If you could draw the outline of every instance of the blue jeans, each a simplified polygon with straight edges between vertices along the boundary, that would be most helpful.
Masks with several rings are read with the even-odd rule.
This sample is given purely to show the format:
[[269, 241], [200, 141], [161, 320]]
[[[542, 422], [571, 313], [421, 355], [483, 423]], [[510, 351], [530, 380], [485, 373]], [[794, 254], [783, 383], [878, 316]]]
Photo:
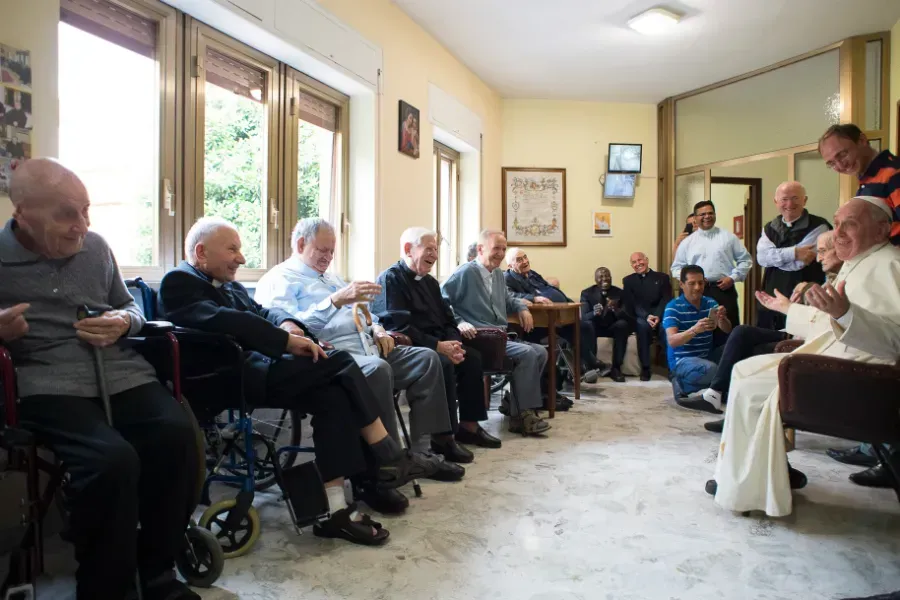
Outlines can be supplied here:
[[680, 360], [671, 372], [670, 377], [676, 390], [684, 394], [690, 394], [709, 387], [715, 377], [718, 370], [718, 364], [724, 347], [720, 346], [715, 349], [705, 358], [687, 357]]

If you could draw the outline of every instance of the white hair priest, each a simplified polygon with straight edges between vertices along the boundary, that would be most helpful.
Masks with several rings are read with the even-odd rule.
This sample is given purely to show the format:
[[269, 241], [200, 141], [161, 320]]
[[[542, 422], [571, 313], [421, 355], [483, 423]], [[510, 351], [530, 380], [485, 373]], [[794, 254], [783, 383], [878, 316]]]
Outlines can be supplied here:
[[[833, 287], [814, 285], [806, 295], [809, 306], [793, 304], [776, 290], [776, 297], [757, 291], [758, 300], [768, 308], [787, 314], [787, 332], [807, 341], [794, 352], [834, 357], [868, 363], [894, 364], [900, 357], [900, 250], [888, 243], [892, 211], [882, 199], [864, 196], [853, 198], [835, 213], [834, 243], [838, 257], [844, 261]], [[806, 484], [806, 476], [788, 465], [782, 423], [779, 410], [778, 367], [785, 354], [754, 356], [736, 364], [732, 371], [726, 418], [719, 450], [714, 481], [707, 482], [707, 490], [723, 508], [738, 511], [761, 510], [773, 517], [789, 515], [792, 509], [791, 488], [798, 489]]]

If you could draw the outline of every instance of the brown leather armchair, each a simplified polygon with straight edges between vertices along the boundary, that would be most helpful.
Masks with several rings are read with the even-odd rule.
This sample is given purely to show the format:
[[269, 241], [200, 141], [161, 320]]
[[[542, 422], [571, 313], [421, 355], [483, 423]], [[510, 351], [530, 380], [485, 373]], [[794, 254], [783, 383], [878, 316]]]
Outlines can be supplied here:
[[481, 356], [484, 374], [485, 406], [489, 409], [491, 394], [491, 376], [496, 375], [507, 375], [511, 373], [513, 368], [512, 361], [506, 355], [506, 344], [512, 334], [501, 328], [478, 328], [476, 337], [472, 339], [464, 339], [464, 344], [473, 348], [479, 352]]
[[[785, 428], [796, 429], [872, 444], [879, 458], [894, 475], [895, 491], [900, 500], [900, 464], [889, 459], [884, 444], [900, 444], [900, 361], [894, 365], [876, 365], [830, 357], [805, 354], [794, 354], [783, 359], [779, 366], [780, 412]], [[788, 340], [776, 346], [776, 352], [791, 352], [803, 343], [797, 340]], [[792, 442], [792, 430], [787, 438]]]

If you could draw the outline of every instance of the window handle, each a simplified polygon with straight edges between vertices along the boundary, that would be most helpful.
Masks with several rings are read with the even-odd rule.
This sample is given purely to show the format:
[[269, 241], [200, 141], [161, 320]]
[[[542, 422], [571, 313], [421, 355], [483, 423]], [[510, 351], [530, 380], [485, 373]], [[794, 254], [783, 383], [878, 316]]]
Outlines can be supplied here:
[[275, 199], [270, 197], [270, 203], [271, 207], [270, 212], [270, 221], [276, 231], [279, 229], [279, 216], [280, 212], [275, 206]]
[[169, 217], [174, 217], [175, 213], [173, 201], [173, 195], [171, 181], [167, 178], [163, 178], [163, 206], [166, 211], [167, 209]]

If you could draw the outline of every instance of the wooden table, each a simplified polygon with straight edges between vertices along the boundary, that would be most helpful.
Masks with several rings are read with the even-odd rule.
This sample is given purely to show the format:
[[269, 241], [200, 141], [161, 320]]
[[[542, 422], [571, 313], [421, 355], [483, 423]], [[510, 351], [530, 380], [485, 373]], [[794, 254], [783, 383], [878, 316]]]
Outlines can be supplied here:
[[[568, 325], [574, 325], [574, 390], [576, 399], [580, 399], [580, 379], [581, 375], [580, 352], [580, 320], [581, 302], [566, 303], [534, 304], [528, 308], [532, 314], [535, 328], [547, 328], [549, 340], [548, 359], [549, 378], [548, 401], [547, 410], [551, 419], [555, 417], [556, 394], [557, 327]], [[519, 325], [518, 315], [512, 315], [508, 317], [508, 322]]]

